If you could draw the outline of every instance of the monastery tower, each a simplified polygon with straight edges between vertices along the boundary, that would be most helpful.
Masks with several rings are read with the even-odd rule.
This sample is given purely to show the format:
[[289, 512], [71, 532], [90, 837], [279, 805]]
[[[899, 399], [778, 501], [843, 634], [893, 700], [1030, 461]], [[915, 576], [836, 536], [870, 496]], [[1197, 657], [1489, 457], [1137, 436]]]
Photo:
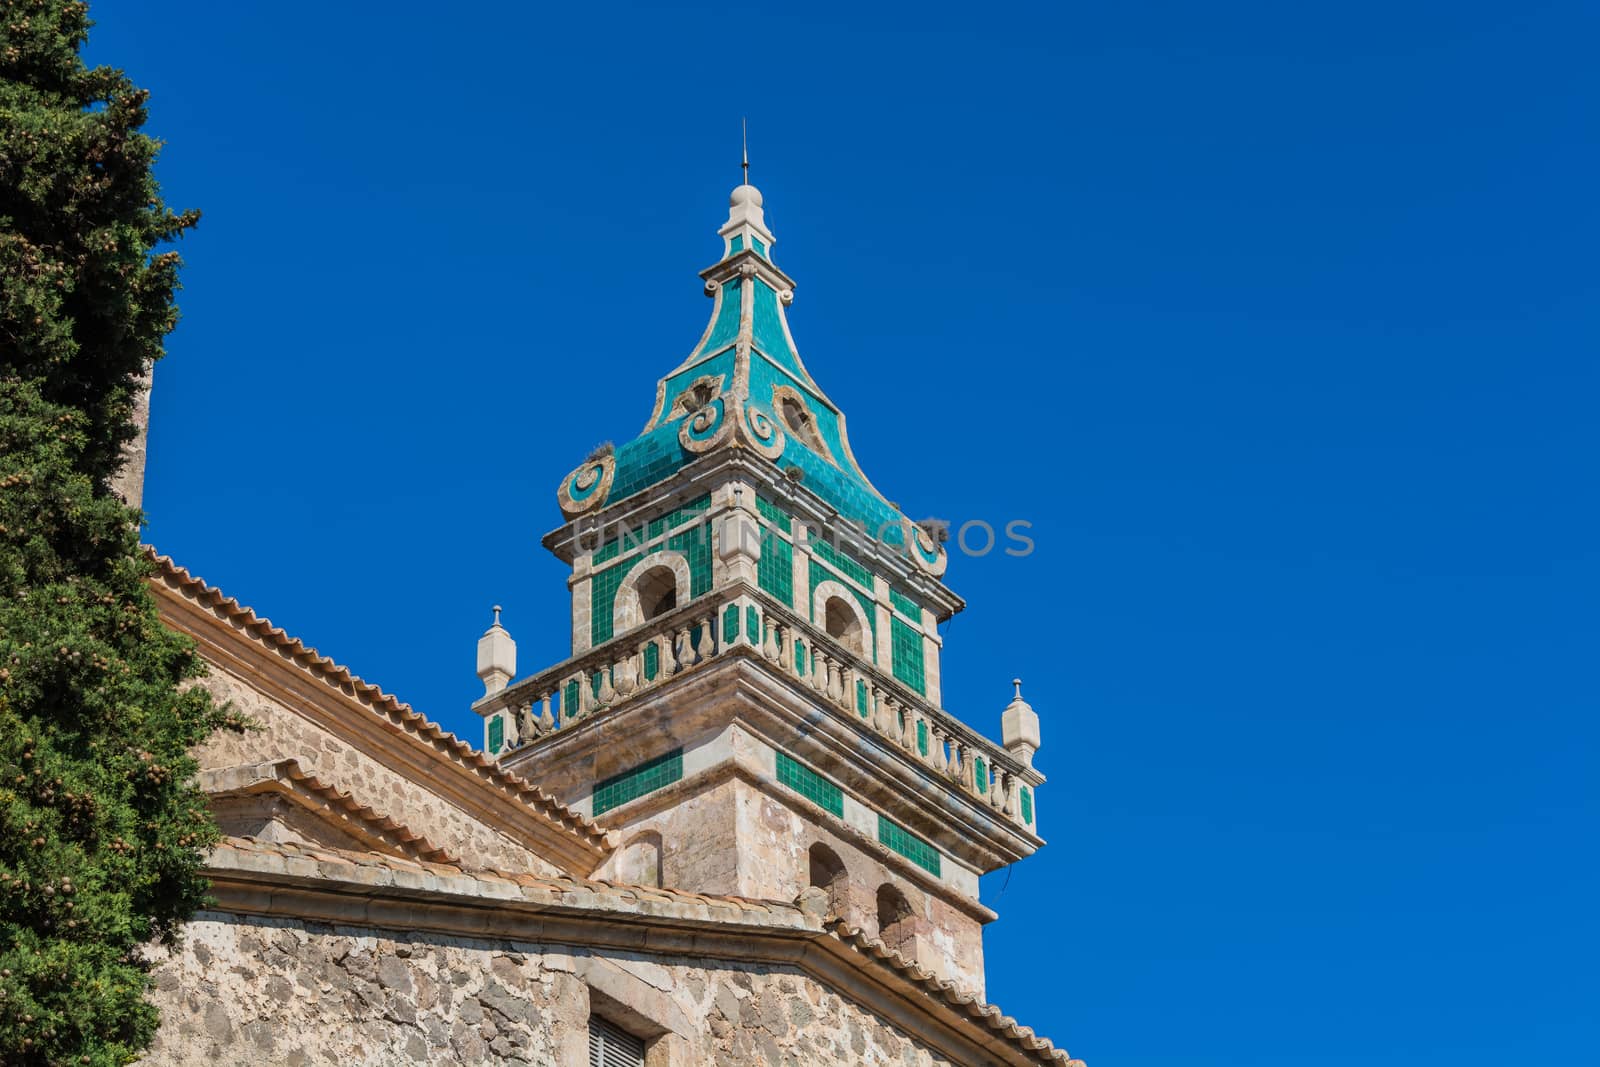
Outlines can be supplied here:
[[658, 382], [649, 418], [638, 438], [593, 453], [559, 484], [563, 523], [543, 541], [570, 569], [572, 657], [516, 678], [515, 645], [497, 620], [479, 643], [484, 751], [576, 812], [616, 829], [621, 843], [598, 876], [626, 883], [757, 899], [792, 900], [809, 885], [826, 890], [830, 911], [935, 974], [983, 992], [982, 926], [996, 916], [979, 901], [979, 875], [1024, 858], [1043, 844], [1039, 834], [1038, 717], [1017, 692], [1001, 716], [1002, 742], [990, 741], [942, 707], [939, 625], [965, 605], [942, 581], [948, 561], [940, 530], [913, 522], [875, 488], [852, 454], [844, 415], [822, 391], [799, 356], [786, 317], [796, 284], [775, 264], [760, 191], [744, 183], [732, 191], [720, 259], [700, 274], [712, 303], [709, 325], [687, 358]]

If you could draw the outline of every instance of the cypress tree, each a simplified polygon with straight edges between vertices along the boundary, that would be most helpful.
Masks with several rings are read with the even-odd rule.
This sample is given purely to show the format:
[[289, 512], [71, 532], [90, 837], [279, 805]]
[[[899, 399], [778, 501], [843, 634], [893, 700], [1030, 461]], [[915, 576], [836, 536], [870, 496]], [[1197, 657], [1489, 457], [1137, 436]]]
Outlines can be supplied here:
[[147, 94], [116, 69], [87, 67], [79, 54], [90, 26], [86, 3], [66, 0], [0, 0], [0, 1060], [8, 1064], [121, 1064], [147, 1048], [159, 1019], [148, 1000], [147, 942], [171, 939], [206, 896], [201, 860], [216, 836], [187, 751], [234, 718], [189, 681], [202, 672], [191, 644], [161, 625], [147, 583], [152, 570], [139, 545], [139, 514], [110, 489], [125, 447], [135, 434], [133, 411], [141, 380], [176, 321], [177, 254], [160, 248], [196, 223], [196, 213], [175, 214], [163, 204], [151, 170], [159, 144], [143, 132]]

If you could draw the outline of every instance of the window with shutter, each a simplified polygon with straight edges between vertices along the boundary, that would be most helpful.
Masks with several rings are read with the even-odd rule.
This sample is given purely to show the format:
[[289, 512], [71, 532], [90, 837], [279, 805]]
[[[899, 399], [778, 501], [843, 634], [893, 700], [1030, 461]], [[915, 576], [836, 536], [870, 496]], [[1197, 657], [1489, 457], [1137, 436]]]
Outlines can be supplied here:
[[645, 1042], [600, 1016], [591, 1016], [589, 1024], [589, 1067], [645, 1067]]

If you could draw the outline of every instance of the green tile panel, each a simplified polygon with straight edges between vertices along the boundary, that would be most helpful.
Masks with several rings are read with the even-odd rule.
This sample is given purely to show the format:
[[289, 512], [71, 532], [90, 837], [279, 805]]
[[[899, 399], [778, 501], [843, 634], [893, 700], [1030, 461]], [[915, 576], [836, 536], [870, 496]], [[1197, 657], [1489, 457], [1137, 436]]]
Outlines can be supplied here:
[[1020, 802], [1022, 818], [1025, 824], [1032, 825], [1034, 816], [1032, 795], [1030, 788], [1025, 786], [1020, 789]]
[[[602, 644], [614, 637], [614, 617], [615, 599], [622, 583], [641, 553], [633, 553], [594, 573], [590, 582], [591, 608], [591, 647]], [[711, 542], [709, 527], [696, 523], [645, 550], [642, 555], [651, 555], [666, 550], [683, 554], [690, 566], [690, 598], [699, 597], [710, 589], [712, 581]], [[698, 511], [703, 511], [702, 501], [695, 501], [659, 521], [662, 530], [672, 528], [668, 523], [674, 515], [678, 517], [677, 526], [690, 521]], [[709, 497], [703, 501], [708, 506]]]
[[648, 539], [654, 539], [662, 533], [674, 530], [686, 523], [700, 519], [710, 509], [710, 496], [707, 494], [686, 503], [673, 511], [648, 523]]
[[786, 534], [792, 533], [792, 519], [782, 508], [758, 494], [756, 501], [758, 512], [777, 528]]
[[836, 549], [830, 539], [819, 537], [807, 542], [814, 554], [870, 592], [874, 587], [873, 576], [867, 568], [842, 549]]
[[895, 678], [921, 695], [925, 695], [923, 634], [896, 617], [891, 619], [892, 672]]
[[491, 754], [497, 754], [503, 746], [504, 738], [504, 718], [498, 714], [489, 719], [487, 735], [488, 747]]
[[793, 585], [793, 551], [790, 544], [769, 532], [764, 532], [758, 564], [758, 586], [788, 607], [794, 608]]
[[843, 794], [839, 787], [819, 774], [780, 751], [777, 755], [777, 775], [778, 781], [837, 817], [843, 819]]
[[890, 596], [892, 607], [920, 627], [922, 621], [922, 611], [920, 605], [914, 600], [891, 587]]
[[879, 842], [937, 876], [941, 875], [941, 855], [930, 843], [911, 833], [880, 813], [878, 819]]
[[596, 816], [630, 801], [678, 781], [683, 777], [683, 753], [681, 748], [655, 758], [627, 771], [600, 782], [596, 785], [593, 794], [592, 814]]

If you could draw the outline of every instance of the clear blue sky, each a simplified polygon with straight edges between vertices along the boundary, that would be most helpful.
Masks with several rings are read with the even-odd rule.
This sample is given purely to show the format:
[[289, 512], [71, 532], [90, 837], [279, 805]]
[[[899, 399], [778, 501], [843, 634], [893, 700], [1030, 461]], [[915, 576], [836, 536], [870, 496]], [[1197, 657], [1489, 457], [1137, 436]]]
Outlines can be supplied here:
[[168, 200], [205, 213], [184, 247], [183, 321], [157, 374], [148, 491], [149, 539], [183, 564], [448, 726], [475, 740], [473, 650], [493, 602], [503, 603], [526, 672], [566, 655], [565, 572], [537, 543], [559, 521], [555, 485], [597, 441], [633, 436], [650, 413], [655, 379], [689, 352], [710, 310], [695, 272], [715, 259], [745, 113], [780, 264], [800, 282], [790, 321], [809, 367], [850, 417], [856, 453], [877, 483], [912, 512], [1035, 523], [1033, 557], [954, 560], [947, 579], [972, 605], [947, 628], [946, 706], [992, 734], [1016, 673], [1043, 719], [1042, 853], [985, 881], [991, 999], [1099, 1067], [1501, 1063], [1541, 1067], [1596, 1063], [1597, 592], [1600, 588], [1597, 271], [1596, 8], [1542, 3], [915, 6], [302, 4], [102, 3], [91, 52], [150, 87]]

